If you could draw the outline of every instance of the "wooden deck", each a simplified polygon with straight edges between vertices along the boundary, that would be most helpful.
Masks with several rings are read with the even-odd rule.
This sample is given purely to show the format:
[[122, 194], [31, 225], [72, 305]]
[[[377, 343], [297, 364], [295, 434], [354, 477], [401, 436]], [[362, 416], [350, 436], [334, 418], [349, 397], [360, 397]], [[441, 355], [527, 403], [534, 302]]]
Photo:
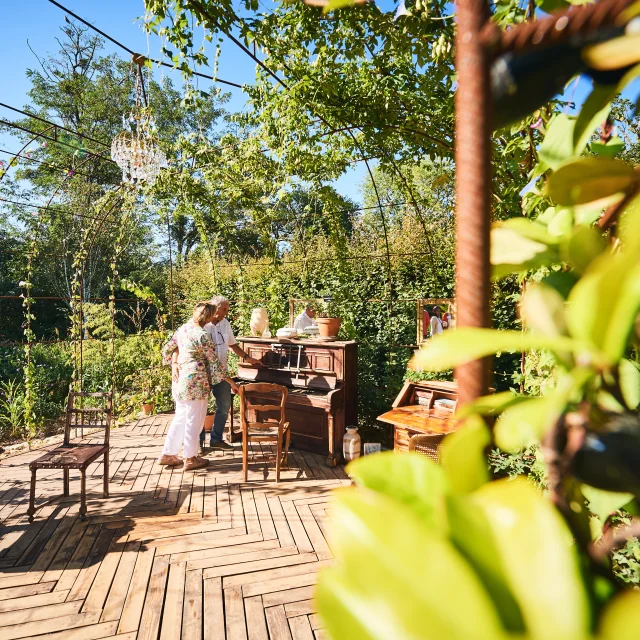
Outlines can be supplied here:
[[333, 560], [324, 532], [331, 491], [350, 482], [342, 468], [328, 469], [319, 455], [292, 451], [280, 485], [274, 482], [273, 461], [266, 464], [261, 456], [269, 452], [255, 449], [248, 483], [241, 484], [241, 450], [211, 453], [212, 464], [206, 469], [189, 473], [156, 465], [171, 415], [161, 415], [143, 419], [111, 432], [110, 499], [101, 498], [102, 463], [92, 465], [88, 472], [88, 519], [79, 521], [79, 476], [71, 472], [71, 496], [62, 500], [62, 470], [38, 471], [36, 520], [28, 525], [29, 461], [43, 454], [43, 450], [22, 454], [0, 462], [0, 639], [5, 640], [35, 637], [53, 640], [134, 639], [318, 640], [325, 637], [311, 598], [317, 570]]

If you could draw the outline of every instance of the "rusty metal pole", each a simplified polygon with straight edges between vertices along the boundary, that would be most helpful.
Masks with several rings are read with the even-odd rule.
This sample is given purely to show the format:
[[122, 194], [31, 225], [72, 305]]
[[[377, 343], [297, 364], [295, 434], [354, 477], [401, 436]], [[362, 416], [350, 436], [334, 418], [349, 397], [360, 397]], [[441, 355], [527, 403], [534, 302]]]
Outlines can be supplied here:
[[[490, 295], [489, 232], [490, 226], [491, 100], [488, 56], [480, 38], [480, 32], [490, 14], [485, 0], [458, 0], [455, 66], [459, 76], [455, 100], [456, 225], [456, 281], [457, 327], [488, 327], [490, 323], [489, 304]], [[468, 402], [487, 392], [489, 379], [488, 360], [471, 362], [456, 369], [455, 373], [459, 386], [459, 398], [462, 403]]]

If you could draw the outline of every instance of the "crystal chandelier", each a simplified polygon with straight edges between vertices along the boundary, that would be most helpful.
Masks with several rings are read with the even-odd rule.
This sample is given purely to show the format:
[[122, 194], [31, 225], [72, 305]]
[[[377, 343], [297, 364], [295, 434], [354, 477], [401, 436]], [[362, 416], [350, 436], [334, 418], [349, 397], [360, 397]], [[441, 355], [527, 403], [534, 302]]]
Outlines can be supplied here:
[[122, 170], [122, 181], [136, 184], [142, 181], [152, 185], [158, 176], [161, 169], [168, 166], [167, 159], [164, 153], [159, 147], [154, 137], [155, 127], [155, 121], [146, 102], [146, 97], [142, 72], [142, 66], [145, 60], [143, 56], [133, 55], [133, 61], [137, 64], [136, 83], [136, 102], [135, 109], [127, 116], [122, 116], [123, 126], [123, 131], [116, 135], [112, 142], [111, 151], [111, 157]]

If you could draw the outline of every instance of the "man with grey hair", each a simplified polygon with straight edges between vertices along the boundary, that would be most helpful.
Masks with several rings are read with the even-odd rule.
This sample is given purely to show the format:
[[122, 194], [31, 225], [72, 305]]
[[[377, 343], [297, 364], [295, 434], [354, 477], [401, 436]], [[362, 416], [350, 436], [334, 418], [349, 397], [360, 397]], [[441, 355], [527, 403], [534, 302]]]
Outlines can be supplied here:
[[296, 317], [294, 324], [294, 328], [300, 333], [304, 333], [305, 329], [316, 324], [314, 320], [316, 313], [315, 308], [312, 303], [307, 303], [303, 312]]
[[[216, 352], [225, 376], [228, 376], [228, 354], [229, 348], [238, 356], [255, 365], [261, 365], [260, 361], [247, 355], [237, 343], [230, 324], [226, 317], [230, 306], [229, 300], [223, 296], [214, 296], [211, 301], [217, 308], [212, 321], [205, 325], [204, 329], [211, 337], [215, 345]], [[225, 449], [231, 449], [233, 446], [223, 441], [223, 434], [229, 412], [232, 406], [232, 390], [237, 392], [237, 385], [230, 385], [224, 378], [221, 382], [211, 387], [211, 392], [216, 402], [216, 412], [210, 438], [210, 444], [212, 448]], [[203, 429], [200, 434], [200, 444], [204, 448], [205, 433]]]

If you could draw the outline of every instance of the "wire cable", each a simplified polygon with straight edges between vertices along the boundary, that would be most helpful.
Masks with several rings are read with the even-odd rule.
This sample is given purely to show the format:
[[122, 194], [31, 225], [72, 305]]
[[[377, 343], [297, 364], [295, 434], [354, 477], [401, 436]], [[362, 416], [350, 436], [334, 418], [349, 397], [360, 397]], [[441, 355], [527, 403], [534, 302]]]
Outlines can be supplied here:
[[[82, 23], [128, 53], [132, 56], [146, 58], [155, 64], [169, 68], [174, 69], [174, 65], [165, 62], [142, 56], [124, 45], [93, 25], [54, 0], [47, 0], [52, 4]], [[193, 71], [194, 75], [240, 89], [243, 89], [243, 85], [197, 72]]]

